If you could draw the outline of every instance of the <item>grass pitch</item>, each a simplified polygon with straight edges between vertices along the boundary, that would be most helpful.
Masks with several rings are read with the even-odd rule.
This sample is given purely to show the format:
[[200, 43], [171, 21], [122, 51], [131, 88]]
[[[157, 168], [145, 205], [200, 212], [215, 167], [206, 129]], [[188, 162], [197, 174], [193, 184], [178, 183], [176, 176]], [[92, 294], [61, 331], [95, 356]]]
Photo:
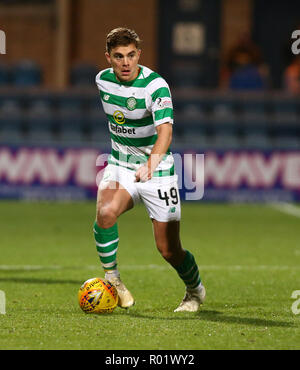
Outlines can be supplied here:
[[143, 206], [138, 206], [119, 219], [120, 241], [118, 255], [119, 268], [122, 278], [135, 297], [136, 305], [128, 311], [117, 308], [111, 315], [91, 315], [82, 313], [77, 302], [77, 293], [80, 285], [89, 278], [103, 275], [93, 239], [92, 228], [95, 212], [95, 203], [34, 203], [0, 202], [0, 244], [1, 248], [0, 271], [0, 290], [4, 291], [6, 299], [5, 314], [0, 314], [0, 349], [79, 349], [142, 350], [255, 349], [300, 349], [300, 316], [293, 313], [291, 308], [295, 300], [291, 298], [292, 292], [300, 289], [300, 219], [263, 205], [227, 205], [183, 204], [182, 214], [181, 235], [183, 246], [193, 253], [199, 265], [200, 273], [207, 290], [207, 301], [198, 313], [172, 313], [184, 296], [184, 286], [173, 269], [161, 258], [154, 245], [151, 223]]

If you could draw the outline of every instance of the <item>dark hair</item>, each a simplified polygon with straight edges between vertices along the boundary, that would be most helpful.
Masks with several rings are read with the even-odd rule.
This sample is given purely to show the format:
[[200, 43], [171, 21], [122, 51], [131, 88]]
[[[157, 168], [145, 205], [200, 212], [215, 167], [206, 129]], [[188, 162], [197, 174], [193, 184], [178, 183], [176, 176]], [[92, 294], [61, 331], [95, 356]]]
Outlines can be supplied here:
[[118, 46], [128, 46], [128, 45], [133, 43], [136, 47], [136, 48], [140, 48], [141, 41], [139, 37], [135, 31], [124, 27], [120, 27], [114, 29], [108, 33], [106, 40], [106, 50], [109, 54], [111, 50], [112, 49]]

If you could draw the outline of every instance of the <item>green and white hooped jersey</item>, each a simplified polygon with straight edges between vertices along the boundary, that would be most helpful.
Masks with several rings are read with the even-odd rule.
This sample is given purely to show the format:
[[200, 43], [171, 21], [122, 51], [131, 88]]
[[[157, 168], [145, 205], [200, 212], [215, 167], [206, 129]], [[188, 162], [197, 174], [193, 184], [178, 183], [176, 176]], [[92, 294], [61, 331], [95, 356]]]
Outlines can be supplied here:
[[[146, 162], [157, 139], [157, 133], [155, 128], [159, 125], [168, 122], [173, 124], [173, 109], [172, 100], [169, 87], [167, 83], [161, 76], [145, 66], [140, 66], [140, 72], [138, 76], [135, 80], [127, 82], [121, 82], [117, 80], [112, 68], [105, 69], [99, 72], [96, 77], [96, 83], [99, 89], [104, 111], [107, 115], [112, 147], [111, 155], [109, 156], [108, 163], [114, 164], [135, 170], [142, 164]], [[154, 172], [154, 176], [169, 176], [174, 174], [174, 160], [172, 154], [168, 151]]]

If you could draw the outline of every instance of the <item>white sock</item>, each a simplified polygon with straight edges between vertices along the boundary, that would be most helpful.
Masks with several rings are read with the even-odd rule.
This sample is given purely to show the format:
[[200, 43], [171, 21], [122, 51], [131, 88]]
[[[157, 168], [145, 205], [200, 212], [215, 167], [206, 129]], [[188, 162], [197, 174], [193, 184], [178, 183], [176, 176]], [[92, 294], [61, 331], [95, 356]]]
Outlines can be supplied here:
[[118, 270], [116, 269], [112, 270], [109, 270], [105, 272], [105, 278], [108, 279], [113, 277], [116, 278], [114, 277], [119, 278], [120, 276], [120, 274]]
[[188, 289], [189, 291], [194, 292], [199, 292], [200, 293], [203, 287], [202, 282], [200, 282], [200, 283], [196, 288], [192, 289]]

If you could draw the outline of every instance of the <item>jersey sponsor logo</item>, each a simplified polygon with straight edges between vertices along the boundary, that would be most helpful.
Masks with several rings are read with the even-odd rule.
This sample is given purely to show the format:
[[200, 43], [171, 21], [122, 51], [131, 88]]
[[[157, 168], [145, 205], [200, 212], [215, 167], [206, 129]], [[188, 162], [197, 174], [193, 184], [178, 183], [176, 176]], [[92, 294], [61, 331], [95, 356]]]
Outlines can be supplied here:
[[112, 124], [114, 123], [110, 123], [110, 127], [111, 131], [115, 132], [113, 133], [131, 134], [135, 135], [136, 134], [135, 129], [136, 128], [132, 128], [118, 127], [119, 126]]
[[113, 116], [114, 120], [117, 124], [121, 124], [120, 125], [125, 123], [125, 117], [123, 113], [120, 111], [118, 110], [113, 113]]
[[137, 100], [133, 97], [129, 97], [126, 101], [126, 106], [128, 110], [133, 111], [135, 109], [136, 109], [137, 104]]

